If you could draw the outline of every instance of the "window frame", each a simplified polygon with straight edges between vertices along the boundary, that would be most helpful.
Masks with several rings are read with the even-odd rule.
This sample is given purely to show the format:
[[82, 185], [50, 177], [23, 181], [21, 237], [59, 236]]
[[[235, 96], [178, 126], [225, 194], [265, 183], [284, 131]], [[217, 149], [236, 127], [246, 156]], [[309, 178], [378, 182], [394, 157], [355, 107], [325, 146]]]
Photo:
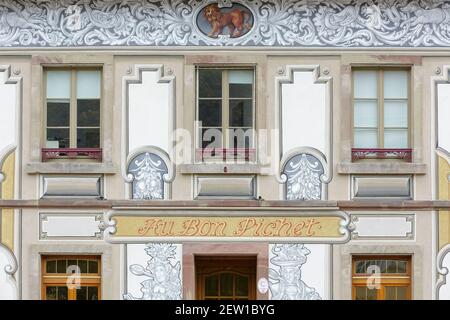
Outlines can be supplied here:
[[[389, 149], [384, 147], [384, 135], [385, 131], [384, 122], [384, 107], [385, 103], [384, 92], [384, 71], [407, 71], [407, 148], [392, 148], [395, 149], [409, 149], [412, 145], [412, 76], [412, 65], [390, 65], [388, 66], [352, 66], [351, 73], [351, 127], [352, 133], [351, 137], [352, 149]], [[355, 100], [361, 100], [355, 98], [355, 90], [354, 86], [355, 76], [355, 71], [377, 71], [377, 147], [375, 148], [355, 147], [355, 129], [356, 129], [354, 120], [355, 112]], [[391, 129], [399, 129], [396, 127], [392, 127]], [[395, 101], [400, 99], [391, 99]]]
[[351, 270], [351, 288], [352, 300], [356, 300], [356, 287], [367, 287], [367, 282], [371, 274], [356, 274], [356, 263], [361, 260], [387, 260], [406, 261], [407, 265], [406, 269], [406, 273], [382, 273], [380, 276], [380, 289], [377, 289], [377, 300], [385, 300], [386, 292], [386, 287], [394, 286], [397, 287], [407, 287], [406, 296], [406, 300], [412, 300], [413, 268], [413, 262], [412, 255], [353, 255], [351, 261], [352, 261]]
[[[57, 148], [60, 149], [102, 149], [103, 119], [103, 109], [104, 93], [103, 84], [104, 78], [103, 71], [103, 66], [99, 65], [74, 65], [56, 66], [52, 65], [50, 66], [43, 66], [43, 132], [42, 136], [43, 140], [42, 144], [44, 149], [54, 149], [47, 147], [47, 132], [48, 128], [53, 128], [47, 126], [47, 112], [48, 114], [47, 105], [47, 71], [70, 71], [71, 73], [69, 112], [69, 147], [65, 148]], [[78, 127], [77, 120], [77, 113], [78, 109], [77, 98], [77, 71], [98, 71], [100, 74], [100, 86], [99, 123], [99, 127], [79, 127], [82, 128], [89, 129], [91, 128], [99, 130], [99, 147], [83, 147], [79, 148], [77, 144], [77, 131]]]
[[[101, 300], [102, 290], [102, 259], [101, 255], [53, 255], [51, 254], [47, 255], [43, 254], [41, 257], [41, 300], [47, 300], [46, 289], [47, 287], [56, 286], [67, 286], [67, 279], [70, 275], [66, 273], [47, 273], [46, 268], [47, 262], [51, 260], [96, 260], [98, 264], [98, 273], [84, 273], [80, 274], [80, 286], [97, 287], [98, 296], [98, 300]], [[68, 289], [68, 300], [76, 300], [76, 289]]]
[[[255, 131], [256, 131], [256, 65], [195, 65], [195, 129], [195, 148], [202, 153], [202, 159], [217, 159], [218, 156], [203, 154], [203, 151], [210, 149], [208, 148], [203, 148], [201, 141], [201, 134], [200, 129], [204, 126], [200, 126], [199, 113], [199, 103], [201, 99], [199, 95], [199, 78], [200, 70], [220, 70], [222, 74], [222, 94], [220, 98], [221, 104], [221, 112], [222, 122], [220, 127], [216, 127], [221, 130], [222, 134], [221, 148], [212, 148], [215, 149], [220, 149], [224, 155], [218, 153], [219, 158], [226, 160], [230, 155], [233, 159], [240, 158], [241, 154], [244, 153], [250, 152], [249, 160], [254, 162], [254, 154], [256, 139]], [[242, 148], [244, 152], [239, 152], [240, 148], [235, 147], [231, 148], [229, 147], [231, 138], [230, 134], [230, 123], [229, 119], [230, 111], [230, 99], [229, 92], [228, 73], [235, 70], [241, 70], [252, 71], [253, 75], [252, 92], [252, 123], [251, 130], [253, 130], [252, 137], [250, 141], [249, 148]], [[233, 150], [231, 154], [226, 151]], [[249, 98], [244, 98], [249, 100]]]

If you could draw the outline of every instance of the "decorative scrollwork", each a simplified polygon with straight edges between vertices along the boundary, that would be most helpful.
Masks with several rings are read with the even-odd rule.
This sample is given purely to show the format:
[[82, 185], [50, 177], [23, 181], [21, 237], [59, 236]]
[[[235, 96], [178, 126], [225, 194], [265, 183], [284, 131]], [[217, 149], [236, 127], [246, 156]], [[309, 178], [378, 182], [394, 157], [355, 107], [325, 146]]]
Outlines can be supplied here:
[[154, 199], [164, 199], [164, 178], [168, 171], [167, 165], [163, 159], [155, 153], [144, 152], [134, 156], [134, 158], [128, 163], [128, 174], [130, 175], [132, 182], [132, 199], [143, 199], [147, 200]]
[[[362, 47], [450, 47], [450, 5], [448, 1], [400, 0], [249, 0], [193, 0], [188, 2], [176, 0], [74, 0], [49, 1], [28, 0], [0, 0], [0, 47], [66, 47], [89, 46], [179, 46], [192, 45], [237, 46]], [[201, 9], [212, 3], [217, 3], [220, 8], [227, 8], [236, 3], [244, 5], [252, 12], [255, 21], [254, 28], [244, 36], [232, 39], [226, 38], [211, 39], [201, 33], [196, 25], [197, 17]]]

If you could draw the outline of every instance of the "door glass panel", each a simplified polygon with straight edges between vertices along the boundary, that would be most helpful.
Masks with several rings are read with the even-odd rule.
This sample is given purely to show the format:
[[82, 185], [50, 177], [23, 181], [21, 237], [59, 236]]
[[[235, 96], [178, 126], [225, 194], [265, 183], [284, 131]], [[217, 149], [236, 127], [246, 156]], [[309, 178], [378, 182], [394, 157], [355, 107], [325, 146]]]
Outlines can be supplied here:
[[358, 286], [355, 289], [356, 293], [355, 298], [355, 300], [366, 300], [366, 287]]
[[409, 288], [405, 287], [397, 287], [396, 292], [397, 290], [397, 300], [407, 300], [407, 289]]
[[67, 260], [57, 260], [57, 273], [66, 273], [67, 271]]
[[239, 296], [248, 296], [248, 284], [249, 286], [248, 280], [249, 282], [248, 276], [237, 275], [236, 278], [236, 295]]
[[407, 262], [405, 261], [398, 261], [397, 264], [397, 272], [400, 273], [407, 273]]
[[50, 286], [46, 287], [46, 299], [49, 300], [56, 300], [57, 298], [57, 287], [55, 286]]
[[89, 287], [88, 288], [88, 300], [98, 300], [98, 288], [96, 287], [91, 286]]
[[46, 263], [46, 272], [49, 273], [56, 273], [56, 261], [54, 260], [48, 260]]
[[377, 289], [372, 289], [366, 288], [367, 300], [377, 300]]
[[205, 279], [205, 295], [208, 296], [218, 296], [218, 276], [216, 275], [212, 275], [210, 276], [206, 276]]
[[223, 296], [232, 296], [233, 294], [233, 274], [229, 273], [222, 273], [220, 276], [220, 295]]
[[81, 286], [78, 290], [77, 288], [76, 299], [79, 300], [87, 300], [87, 293], [88, 287], [86, 286]]
[[68, 290], [67, 286], [59, 286], [57, 292], [57, 299], [60, 300], [68, 300]]
[[87, 260], [83, 260], [85, 259], [81, 260], [78, 260], [78, 267], [80, 268], [80, 272], [83, 273], [87, 273]]
[[88, 273], [98, 273], [98, 261], [94, 260], [89, 260], [88, 267]]

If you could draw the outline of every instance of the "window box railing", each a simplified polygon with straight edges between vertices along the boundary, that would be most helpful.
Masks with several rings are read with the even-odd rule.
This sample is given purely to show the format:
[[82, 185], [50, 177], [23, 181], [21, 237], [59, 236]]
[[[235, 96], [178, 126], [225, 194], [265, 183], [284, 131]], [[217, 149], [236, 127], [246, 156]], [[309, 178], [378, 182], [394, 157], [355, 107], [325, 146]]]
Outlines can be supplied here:
[[93, 159], [98, 161], [102, 161], [102, 148], [42, 148], [42, 161], [44, 162], [51, 159], [75, 159], [82, 158]]
[[412, 161], [412, 149], [404, 148], [392, 149], [387, 149], [363, 148], [352, 148], [352, 161], [363, 159], [399, 159], [404, 160], [410, 162]]
[[248, 148], [197, 148], [196, 151], [196, 161], [211, 160], [220, 160], [224, 161], [231, 160], [241, 160], [248, 161], [252, 162], [256, 160], [256, 149]]

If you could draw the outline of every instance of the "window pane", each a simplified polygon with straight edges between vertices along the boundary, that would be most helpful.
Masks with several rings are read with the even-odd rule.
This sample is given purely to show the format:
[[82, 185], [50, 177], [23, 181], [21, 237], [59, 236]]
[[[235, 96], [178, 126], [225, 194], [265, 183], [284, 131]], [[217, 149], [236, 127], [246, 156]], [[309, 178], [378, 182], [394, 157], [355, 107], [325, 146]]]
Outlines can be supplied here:
[[229, 142], [229, 148], [248, 148], [252, 147], [253, 143], [253, 132], [252, 128], [230, 128], [229, 133], [230, 137]]
[[90, 99], [92, 100], [77, 100], [77, 125], [83, 127], [96, 127], [100, 126], [100, 100]]
[[407, 101], [385, 101], [384, 106], [384, 123], [385, 127], [404, 127], [404, 128], [408, 127], [408, 106]]
[[384, 71], [384, 98], [401, 98], [408, 99], [408, 72], [404, 70], [397, 71]]
[[70, 126], [70, 102], [67, 100], [54, 100], [50, 101], [47, 101], [47, 127], [53, 127]]
[[373, 70], [360, 70], [358, 71], [354, 71], [353, 75], [354, 79], [354, 97], [357, 98], [365, 98], [365, 99], [369, 98], [376, 99], [378, 94], [377, 71]]
[[77, 269], [78, 271], [77, 266], [77, 260], [68, 260], [68, 268], [71, 267], [72, 267], [71, 270], [73, 274]]
[[83, 273], [87, 273], [87, 260], [78, 260], [78, 267], [80, 268], [80, 272]]
[[66, 129], [47, 129], [47, 141], [52, 141], [51, 143], [47, 142], [47, 147], [64, 148], [69, 148], [70, 144], [69, 135], [69, 130], [68, 128]]
[[199, 118], [198, 120], [202, 122], [201, 126], [206, 127], [222, 127], [222, 105], [221, 100], [199, 100]]
[[46, 300], [56, 300], [57, 298], [57, 287], [53, 286], [49, 286], [47, 287], [46, 288]]
[[68, 300], [68, 288], [65, 286], [59, 286], [57, 292], [57, 300]]
[[92, 287], [88, 287], [88, 300], [98, 300], [98, 288], [96, 287], [90, 286]]
[[384, 142], [385, 148], [407, 148], [408, 146], [408, 130], [406, 129], [385, 129], [384, 134]]
[[53, 70], [51, 71], [47, 71], [47, 76], [46, 91], [47, 99], [70, 99], [71, 85], [71, 70]]
[[220, 295], [223, 296], [232, 296], [233, 294], [233, 274], [229, 273], [224, 273], [220, 274]]
[[202, 148], [222, 148], [222, 130], [219, 128], [204, 128], [200, 130], [202, 133], [200, 139], [200, 143], [202, 146]]
[[57, 273], [66, 273], [67, 271], [67, 260], [57, 260]]
[[357, 261], [355, 267], [355, 272], [358, 274], [362, 274], [366, 273], [366, 261]]
[[81, 70], [77, 72], [77, 99], [100, 99], [101, 85], [100, 87], [101, 72], [98, 70]]
[[89, 260], [88, 267], [88, 273], [98, 273], [98, 261], [94, 260]]
[[238, 275], [236, 277], [236, 295], [239, 296], [248, 296], [248, 276], [244, 276]]
[[218, 98], [222, 97], [222, 70], [214, 69], [199, 69], [199, 77], [198, 90], [200, 98], [205, 97], [211, 97]]
[[354, 106], [354, 127], [369, 127], [376, 128], [378, 125], [378, 101], [355, 101]]
[[232, 99], [230, 102], [230, 112], [229, 119], [231, 127], [253, 127], [252, 100], [236, 100]]
[[217, 296], [218, 294], [218, 276], [216, 275], [212, 275], [210, 276], [206, 276], [205, 279], [205, 295], [208, 296]]
[[76, 299], [79, 300], [87, 300], [87, 295], [88, 287], [85, 286], [81, 286], [80, 288], [76, 290]]
[[46, 272], [49, 273], [56, 273], [56, 261], [54, 260], [48, 260], [46, 263]]
[[80, 148], [98, 148], [100, 145], [99, 141], [101, 140], [99, 139], [100, 133], [100, 129], [96, 128], [82, 129], [78, 128], [80, 129], [77, 129], [77, 147]]
[[253, 95], [253, 70], [231, 70], [228, 72], [229, 88], [229, 94], [231, 98], [251, 98]]
[[354, 138], [354, 147], [357, 148], [377, 148], [378, 146], [378, 134], [377, 129], [355, 129]]

